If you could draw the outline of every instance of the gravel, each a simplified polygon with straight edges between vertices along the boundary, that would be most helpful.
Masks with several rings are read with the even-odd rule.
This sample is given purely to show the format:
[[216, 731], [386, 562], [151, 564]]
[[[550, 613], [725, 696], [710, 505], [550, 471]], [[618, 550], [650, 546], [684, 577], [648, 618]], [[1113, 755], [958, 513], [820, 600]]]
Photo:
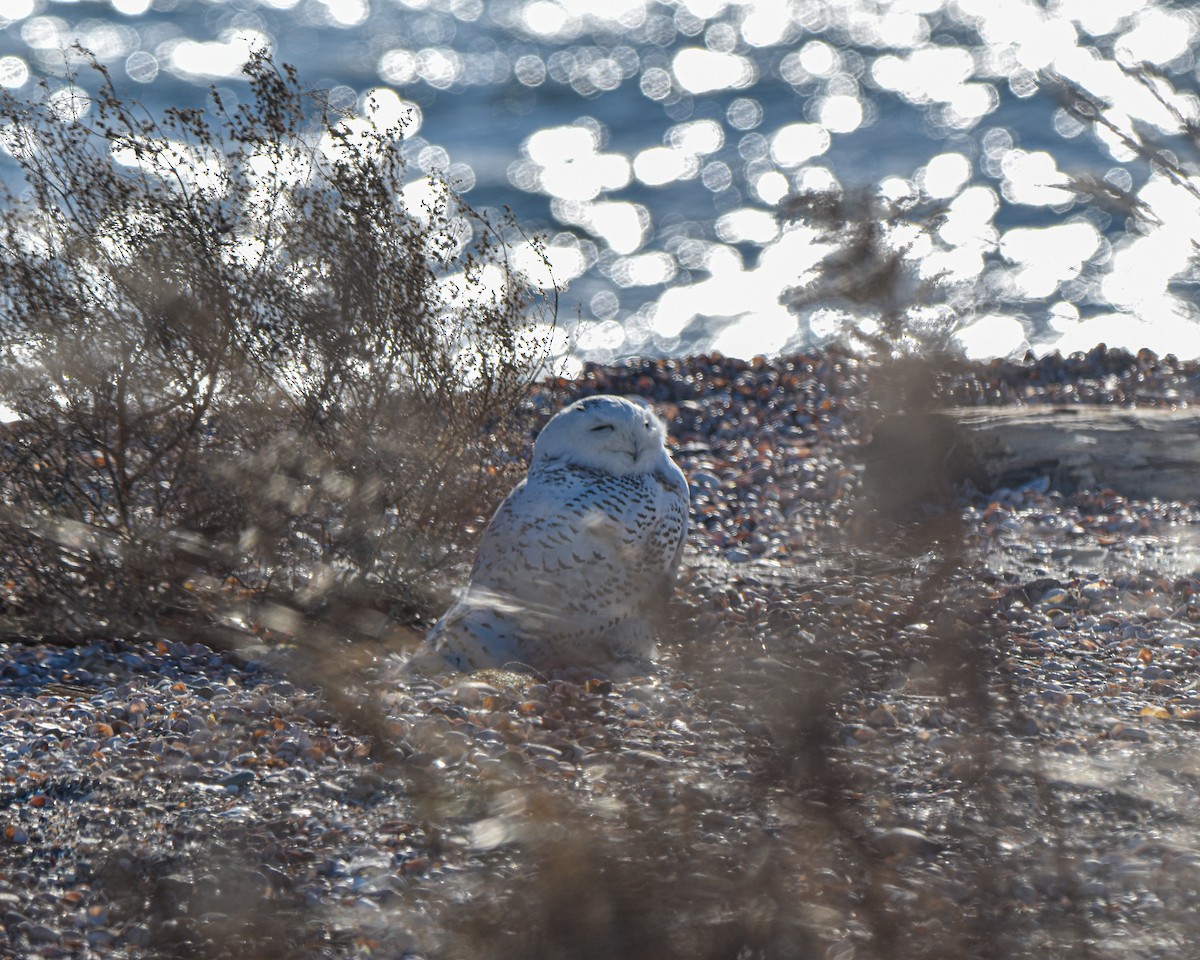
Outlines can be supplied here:
[[[1197, 504], [1133, 501], [1108, 490], [1064, 494], [1038, 482], [994, 496], [966, 495], [948, 512], [903, 525], [877, 525], [858, 497], [859, 450], [873, 417], [866, 366], [833, 352], [751, 364], [714, 357], [588, 369], [578, 382], [545, 386], [534, 402], [544, 412], [587, 392], [637, 393], [657, 403], [692, 485], [695, 522], [662, 659], [649, 675], [614, 681], [570, 673], [541, 679], [487, 671], [444, 685], [405, 676], [404, 654], [384, 646], [315, 684], [288, 666], [294, 650], [262, 648], [238, 655], [194, 643], [96, 638], [69, 647], [31, 641], [0, 647], [0, 952], [23, 957], [955, 957], [1180, 957], [1200, 939], [1200, 853], [1195, 796], [1200, 780], [1200, 572], [1192, 561]], [[944, 388], [953, 402], [1192, 403], [1200, 374], [1175, 360], [1096, 351], [1082, 357], [959, 368]]]

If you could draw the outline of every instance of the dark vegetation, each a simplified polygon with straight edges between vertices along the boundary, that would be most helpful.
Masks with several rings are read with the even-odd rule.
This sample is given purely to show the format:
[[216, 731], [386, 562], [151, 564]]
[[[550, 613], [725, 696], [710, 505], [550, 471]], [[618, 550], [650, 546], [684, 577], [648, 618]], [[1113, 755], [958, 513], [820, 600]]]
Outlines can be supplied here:
[[[384, 906], [391, 926], [418, 916], [440, 932], [391, 949], [365, 934], [328, 935], [338, 904], [305, 905], [285, 892], [261, 893], [262, 864], [227, 837], [192, 837], [190, 855], [224, 880], [199, 896], [180, 875], [181, 851], [118, 859], [93, 885], [150, 933], [134, 955], [208, 957], [391, 956], [759, 959], [1092, 957], [1096, 930], [1077, 893], [1080, 850], [1063, 838], [1064, 801], [1028, 743], [1012, 748], [1028, 721], [1003, 661], [1010, 651], [1005, 613], [1018, 592], [970, 564], [967, 528], [956, 510], [886, 516], [829, 475], [789, 475], [788, 510], [824, 497], [806, 532], [815, 558], [772, 585], [701, 556], [677, 611], [663, 696], [679, 694], [691, 711], [623, 715], [612, 685], [598, 680], [464, 693], [471, 712], [426, 690], [399, 721], [365, 681], [390, 627], [437, 611], [428, 595], [451, 565], [469, 558], [470, 534], [519, 473], [529, 425], [518, 417], [543, 358], [530, 323], [530, 307], [553, 308], [507, 267], [503, 247], [515, 225], [485, 223], [450, 195], [423, 211], [396, 202], [405, 180], [397, 130], [370, 128], [328, 113], [287, 70], [259, 57], [250, 64], [247, 105], [147, 118], [115, 93], [104, 74], [89, 116], [62, 116], [53, 102], [3, 102], [7, 141], [26, 179], [0, 213], [0, 400], [18, 415], [2, 439], [0, 541], [6, 583], [5, 631], [20, 641], [185, 638], [228, 650], [291, 650], [274, 664], [302, 685], [321, 685], [327, 722], [369, 737], [368, 789], [346, 801], [347, 820], [369, 820], [385, 804], [408, 805], [423, 860], [462, 868], [442, 900], [418, 877]], [[883, 319], [863, 340], [870, 362], [837, 350], [780, 365], [696, 362], [696, 382], [728, 399], [724, 420], [674, 395], [676, 441], [741, 470], [779, 422], [840, 470], [869, 435], [874, 411], [924, 408], [954, 367], [937, 359], [955, 314], [944, 290], [915, 281], [885, 237], [888, 227], [937, 215], [850, 196], [795, 197], [786, 211], [849, 237], [815, 287], [795, 292], [795, 307], [846, 301]], [[543, 759], [611, 751], [614, 774], [582, 802], [581, 784], [510, 764], [495, 782], [470, 777], [450, 762], [467, 723], [503, 731], [534, 715]], [[916, 702], [925, 734], [953, 741], [934, 781], [912, 756], [892, 767], [884, 734]], [[557, 400], [592, 388], [634, 393], [645, 382], [634, 369], [543, 389]], [[482, 822], [506, 839], [468, 855], [461, 835]], [[195, 934], [208, 914], [237, 916], [236, 933]], [[461, 270], [469, 297], [452, 298], [440, 280]], [[674, 716], [689, 738], [681, 754], [667, 749]], [[948, 306], [944, 323], [920, 326], [930, 301]], [[1023, 587], [1029, 605], [1050, 588]], [[269, 828], [286, 833], [287, 810]]]
[[[9, 630], [29, 634], [155, 634], [166, 621], [201, 626], [262, 620], [253, 607], [269, 601], [311, 621], [348, 602], [360, 611], [410, 615], [431, 575], [462, 554], [465, 532], [507, 490], [522, 447], [513, 416], [542, 359], [529, 308], [554, 306], [509, 269], [503, 241], [516, 225], [488, 223], [444, 188], [422, 204], [405, 205], [401, 127], [335, 115], [302, 88], [294, 72], [260, 55], [248, 64], [249, 98], [228, 111], [214, 92], [209, 110], [177, 110], [152, 118], [115, 92], [103, 67], [93, 64], [101, 88], [82, 117], [58, 101], [4, 102], [5, 138], [25, 181], [3, 199], [0, 240], [0, 399], [18, 418], [5, 434], [0, 527]], [[274, 621], [287, 633], [287, 617], [277, 610]]]

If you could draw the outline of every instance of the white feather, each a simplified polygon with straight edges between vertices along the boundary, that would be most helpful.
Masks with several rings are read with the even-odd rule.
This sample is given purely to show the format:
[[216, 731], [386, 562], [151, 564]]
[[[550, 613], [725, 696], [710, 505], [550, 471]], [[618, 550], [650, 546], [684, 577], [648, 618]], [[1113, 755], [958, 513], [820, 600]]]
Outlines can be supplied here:
[[668, 599], [681, 558], [688, 520], [688, 491], [686, 479], [665, 448], [665, 427], [649, 408], [617, 397], [601, 396], [578, 401], [552, 417], [537, 439], [529, 472], [496, 512], [482, 538], [468, 586], [428, 635], [426, 654], [417, 661], [425, 668], [431, 661], [462, 670], [519, 665], [545, 670], [570, 666], [610, 666], [622, 660], [652, 658], [655, 652], [653, 620]]

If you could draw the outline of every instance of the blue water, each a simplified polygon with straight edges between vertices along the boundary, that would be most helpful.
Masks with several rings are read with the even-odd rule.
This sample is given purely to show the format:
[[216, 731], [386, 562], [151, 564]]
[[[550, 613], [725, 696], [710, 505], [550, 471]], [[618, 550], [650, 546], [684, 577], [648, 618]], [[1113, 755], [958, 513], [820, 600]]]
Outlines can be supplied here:
[[[1162, 263], [1141, 234], [1075, 203], [1038, 199], [1039, 174], [1025, 172], [1027, 193], [1005, 173], [1025, 153], [1047, 152], [1060, 173], [1104, 176], [1125, 168], [1135, 191], [1147, 183], [1151, 171], [1086, 131], [1072, 135], [1043, 71], [1091, 73], [1080, 49], [1102, 63], [1147, 59], [1176, 91], [1194, 90], [1195, 21], [1172, 6], [1123, 0], [1056, 0], [1050, 3], [835, 0], [766, 0], [729, 4], [714, 0], [300, 0], [286, 9], [251, 0], [227, 3], [163, 0], [109, 3], [0, 0], [0, 82], [31, 96], [40, 77], [61, 84], [63, 50], [77, 38], [111, 64], [119, 86], [151, 109], [201, 104], [210, 84], [234, 98], [245, 88], [231, 65], [244, 37], [268, 41], [277, 59], [298, 65], [305, 83], [333, 91], [335, 102], [349, 104], [373, 87], [390, 87], [422, 112], [411, 152], [415, 179], [423, 146], [441, 147], [473, 184], [466, 197], [477, 208], [511, 207], [525, 225], [569, 245], [577, 237], [591, 262], [561, 297], [561, 326], [579, 338], [566, 346], [578, 358], [712, 349], [745, 354], [797, 346], [838, 333], [838, 324], [771, 307], [813, 264], [798, 262], [795, 275], [755, 270], [776, 239], [762, 217], [742, 233], [720, 217], [745, 210], [770, 215], [783, 186], [874, 185], [894, 177], [919, 187], [924, 165], [942, 153], [962, 154], [970, 173], [941, 185], [945, 203], [975, 186], [993, 191], [997, 209], [972, 227], [981, 264], [957, 280], [988, 312], [1015, 320], [1016, 327], [989, 319], [965, 343], [979, 355], [1081, 347], [1094, 332], [1188, 355], [1200, 353], [1191, 304], [1172, 293], [1188, 272], [1143, 271], [1139, 258]], [[530, 136], [583, 122], [597, 132], [596, 151], [631, 163], [687, 122], [713, 120], [724, 138], [720, 148], [696, 155], [691, 177], [650, 185], [632, 174], [587, 202], [637, 204], [648, 214], [649, 226], [640, 238], [566, 216], [527, 155]], [[710, 314], [703, 294], [668, 301], [695, 313], [678, 330], [660, 300], [669, 289], [689, 291], [708, 276], [711, 253], [734, 249], [743, 265], [732, 280], [756, 295], [743, 314], [736, 303]], [[928, 49], [967, 51], [973, 58], [958, 81], [947, 81], [956, 64], [911, 73], [904, 92], [887, 88], [884, 57], [914, 58]], [[798, 162], [771, 150], [779, 130], [797, 122], [826, 125], [829, 150]], [[1080, 255], [1059, 257], [1065, 235], [1052, 230], [1073, 220], [1093, 224], [1096, 244], [1084, 230]], [[1104, 87], [1129, 123], [1143, 120], [1133, 88]], [[458, 75], [404, 72], [422, 56], [457, 60]], [[755, 79], [702, 90], [721, 70], [751, 63]], [[972, 93], [988, 107], [946, 118], [945, 98]], [[1161, 226], [1185, 245], [1200, 228], [1181, 213]], [[711, 66], [688, 74], [677, 55], [691, 48], [710, 50]], [[637, 286], [617, 283], [633, 266], [650, 271]], [[188, 55], [183, 41], [228, 44]], [[1007, 145], [989, 163], [986, 143]], [[968, 327], [978, 319], [966, 311], [953, 321]], [[1134, 280], [1105, 283], [1119, 269]], [[842, 112], [821, 113], [832, 97]], [[189, 74], [199, 61], [212, 75]], [[1021, 238], [1034, 253], [1018, 258]]]

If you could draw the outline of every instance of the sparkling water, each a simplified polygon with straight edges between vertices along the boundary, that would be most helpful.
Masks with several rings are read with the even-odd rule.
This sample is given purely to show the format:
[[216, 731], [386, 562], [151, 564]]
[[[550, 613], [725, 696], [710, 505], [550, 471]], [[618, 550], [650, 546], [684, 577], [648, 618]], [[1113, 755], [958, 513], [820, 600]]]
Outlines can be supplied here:
[[[60, 88], [76, 40], [112, 67], [118, 86], [151, 109], [200, 104], [212, 84], [230, 101], [246, 94], [239, 70], [251, 49], [266, 46], [344, 109], [361, 108], [369, 95], [410, 117], [406, 150], [414, 180], [441, 171], [478, 208], [512, 207], [528, 229], [546, 234], [555, 278], [565, 286], [559, 317], [560, 349], [579, 359], [718, 350], [741, 357], [802, 346], [841, 334], [847, 315], [826, 308], [792, 313], [780, 296], [812, 276], [831, 247], [812, 229], [778, 221], [775, 204], [795, 190], [868, 187], [945, 203], [945, 219], [933, 234], [899, 237], [915, 270], [974, 291], [958, 303], [959, 340], [975, 356], [1111, 345], [1200, 356], [1200, 334], [1189, 292], [1194, 241], [1200, 238], [1200, 189], [1137, 162], [1125, 139], [1145, 131], [1168, 144], [1199, 117], [1193, 57], [1200, 29], [1189, 8], [1144, 0], [673, 0], [111, 0], [105, 3], [0, 0], [0, 84], [30, 95], [43, 76]], [[1074, 196], [1068, 178], [1083, 174], [1139, 195], [1151, 217], [1138, 227]], [[1064, 108], [1047, 79], [1057, 74], [1106, 105], [1100, 123], [1088, 127]], [[1152, 69], [1154, 90], [1128, 69], [1141, 63]]]

